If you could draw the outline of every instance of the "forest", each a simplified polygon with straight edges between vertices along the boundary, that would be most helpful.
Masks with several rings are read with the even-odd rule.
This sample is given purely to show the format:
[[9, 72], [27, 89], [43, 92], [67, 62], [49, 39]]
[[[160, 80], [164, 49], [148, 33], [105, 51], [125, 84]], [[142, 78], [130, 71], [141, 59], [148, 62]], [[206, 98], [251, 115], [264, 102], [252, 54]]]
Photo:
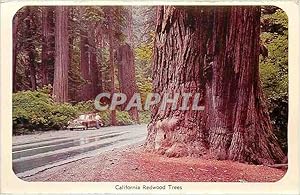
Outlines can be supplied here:
[[[31, 6], [20, 9], [15, 15], [13, 21], [13, 62], [12, 66], [13, 84], [13, 135], [32, 133], [36, 131], [58, 130], [65, 128], [68, 121], [82, 113], [98, 112], [106, 125], [126, 125], [140, 123], [148, 124], [148, 135], [145, 146], [150, 151], [155, 151], [168, 156], [196, 156], [206, 154], [207, 149], [219, 159], [230, 159], [258, 163], [272, 163], [281, 161], [287, 152], [288, 94], [288, 17], [280, 8], [272, 6], [252, 7], [188, 7], [158, 6], [152, 7], [136, 6]], [[206, 112], [179, 112], [168, 110], [161, 112], [154, 106], [151, 111], [132, 109], [127, 112], [122, 106], [113, 111], [97, 111], [94, 106], [94, 100], [97, 95], [104, 92], [113, 93], [121, 92], [129, 96], [139, 92], [143, 103], [148, 93], [153, 92], [161, 93], [172, 91], [200, 92], [202, 102], [206, 108]], [[259, 151], [258, 155], [249, 157], [248, 153]], [[175, 117], [176, 121], [173, 125], [168, 121]], [[244, 149], [235, 147], [239, 145], [245, 145]], [[103, 105], [110, 100], [103, 100]]]

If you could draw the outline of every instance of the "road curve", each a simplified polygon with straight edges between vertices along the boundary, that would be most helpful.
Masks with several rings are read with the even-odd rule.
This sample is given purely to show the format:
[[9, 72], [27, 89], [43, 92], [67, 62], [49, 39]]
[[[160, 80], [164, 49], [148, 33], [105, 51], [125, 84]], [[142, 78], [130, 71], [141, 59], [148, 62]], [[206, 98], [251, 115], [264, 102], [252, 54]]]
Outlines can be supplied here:
[[33, 175], [41, 171], [57, 166], [82, 159], [98, 155], [105, 151], [114, 149], [115, 148], [126, 147], [133, 144], [142, 143], [146, 138], [147, 132], [146, 124], [141, 125], [120, 126], [110, 127], [104, 127], [97, 129], [71, 131], [67, 130], [57, 131], [51, 131], [33, 135], [15, 136], [13, 138], [12, 156], [13, 160], [13, 169], [16, 175], [20, 178], [22, 178]]

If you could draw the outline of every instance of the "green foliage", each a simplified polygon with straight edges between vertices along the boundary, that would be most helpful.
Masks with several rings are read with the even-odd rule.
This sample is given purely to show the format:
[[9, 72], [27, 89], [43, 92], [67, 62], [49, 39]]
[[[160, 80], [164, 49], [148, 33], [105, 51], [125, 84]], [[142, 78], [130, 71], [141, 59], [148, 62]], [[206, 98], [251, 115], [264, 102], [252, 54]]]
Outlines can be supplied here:
[[91, 101], [81, 102], [80, 102], [74, 105], [74, 107], [80, 115], [81, 114], [87, 113], [91, 112], [95, 112], [96, 111], [94, 107], [94, 102], [90, 100]]
[[140, 112], [139, 115], [140, 119], [140, 123], [145, 124], [146, 124], [150, 123], [151, 119], [151, 112], [149, 111], [142, 111], [144, 112]]
[[137, 59], [147, 61], [149, 62], [151, 60], [152, 56], [152, 49], [153, 51], [152, 46], [153, 48], [152, 44], [142, 43], [143, 44], [139, 44], [141, 45], [135, 49], [135, 52]]
[[[117, 109], [116, 113], [117, 125], [130, 125], [135, 123], [132, 119], [129, 113], [124, 111], [118, 111]], [[111, 119], [110, 118], [110, 111], [100, 111], [102, 112], [98, 112], [98, 113], [101, 118], [101, 119], [105, 126], [109, 126], [110, 124]]]
[[116, 114], [117, 124], [120, 125], [127, 125], [134, 124], [134, 122], [131, 117], [129, 113], [124, 111], [117, 111]]
[[[77, 117], [81, 114], [93, 112], [96, 112], [93, 101], [81, 102], [74, 105], [67, 103], [55, 103], [50, 95], [51, 87], [46, 87], [35, 91], [21, 91], [13, 94], [13, 134], [21, 134], [28, 133], [36, 131], [40, 131], [57, 130], [66, 128], [68, 121]], [[129, 125], [135, 123], [132, 119], [128, 112], [122, 111], [116, 111], [116, 117], [119, 125]], [[110, 111], [104, 111], [102, 112], [98, 112], [105, 126], [110, 125]], [[144, 119], [141, 120], [145, 121]]]
[[288, 112], [288, 28], [288, 18], [284, 11], [280, 9], [272, 7], [266, 7], [266, 13], [262, 15], [262, 30], [261, 37], [262, 43], [268, 50], [268, 57], [264, 58], [260, 57], [260, 75], [265, 95], [267, 98], [267, 102], [271, 119], [273, 124], [275, 128], [275, 132], [284, 150], [287, 151], [287, 134]]
[[100, 111], [102, 112], [98, 112], [99, 116], [100, 116], [102, 121], [104, 124], [104, 126], [109, 126], [110, 124], [110, 112], [108, 111]]
[[76, 109], [70, 104], [68, 103], [61, 104], [55, 103], [52, 108], [51, 113], [50, 111], [49, 122], [50, 122], [48, 127], [54, 127], [51, 129], [62, 129], [66, 127], [69, 120], [75, 117], [77, 113]]
[[136, 62], [135, 60], [136, 68], [136, 76], [137, 84], [139, 91], [141, 94], [142, 103], [144, 103], [146, 98], [147, 94], [148, 93], [152, 92], [152, 80], [151, 63], [153, 52], [153, 48], [152, 50], [153, 44], [153, 40], [152, 42], [140, 44], [135, 50]]
[[13, 133], [18, 134], [23, 133], [29, 131], [41, 130], [46, 131], [50, 129], [60, 129], [66, 126], [68, 121], [76, 115], [76, 110], [71, 104], [65, 103], [55, 103], [50, 96], [45, 89], [34, 91], [23, 91], [13, 94]]
[[85, 20], [92, 22], [98, 22], [103, 20], [104, 18], [104, 13], [102, 8], [93, 6], [89, 6], [87, 7], [86, 7], [84, 15]]

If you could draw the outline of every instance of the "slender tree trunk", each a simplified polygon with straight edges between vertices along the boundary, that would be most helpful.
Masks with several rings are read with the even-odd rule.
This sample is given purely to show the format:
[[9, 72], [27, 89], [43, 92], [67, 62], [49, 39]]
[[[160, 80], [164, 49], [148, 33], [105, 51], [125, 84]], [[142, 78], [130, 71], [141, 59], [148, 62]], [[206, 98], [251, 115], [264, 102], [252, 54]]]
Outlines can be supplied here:
[[102, 72], [102, 68], [101, 70], [102, 66], [103, 62], [102, 63], [103, 59], [102, 53], [103, 43], [103, 34], [102, 30], [98, 29], [97, 34], [101, 35], [100, 36], [96, 38], [96, 45], [98, 45], [98, 47], [99, 47], [97, 51], [98, 51], [97, 54], [98, 54], [97, 56], [95, 52], [95, 54], [97, 58], [96, 58], [98, 66], [97, 65], [98, 69], [98, 81], [97, 90], [97, 94], [103, 92], [104, 90], [104, 88], [102, 78], [103, 80]]
[[[85, 82], [82, 86], [82, 88], [80, 92], [80, 96], [82, 101], [90, 100], [92, 98], [93, 94], [92, 90], [91, 77], [90, 57], [89, 52], [89, 42], [90, 34], [92, 33], [88, 33], [88, 30], [88, 29], [81, 29], [80, 32], [80, 70], [82, 78], [86, 81]], [[85, 9], [86, 8], [82, 7], [79, 12], [80, 18], [83, 18], [84, 16]], [[91, 31], [91, 29], [89, 29], [89, 31]]]
[[[119, 77], [120, 91], [125, 94], [126, 94], [127, 98], [127, 102], [123, 105], [127, 105], [127, 104], [134, 94], [138, 91], [137, 88], [135, 75], [134, 56], [133, 52], [129, 44], [124, 44], [118, 48], [116, 58], [117, 56], [118, 67]], [[137, 108], [133, 107], [135, 108], [130, 109], [129, 112], [131, 116], [135, 121], [139, 122], [139, 116]]]
[[[270, 164], [281, 162], [284, 158], [284, 154], [277, 143], [264, 102], [260, 83], [258, 67], [259, 63], [260, 7], [219, 7], [209, 8], [205, 7], [187, 8], [168, 6], [158, 8], [158, 14], [154, 52], [153, 79], [154, 91], [161, 94], [168, 93], [190, 93], [194, 94], [189, 103], [190, 106], [196, 93], [200, 93], [199, 103], [206, 107], [204, 111], [172, 109], [172, 105], [168, 104], [165, 110], [159, 109], [160, 104], [152, 108], [152, 119], [148, 129], [148, 135], [145, 146], [147, 150], [171, 156], [201, 156], [205, 155], [218, 159], [227, 159], [258, 164]], [[181, 97], [177, 108], [184, 101]]]
[[55, 56], [55, 15], [55, 7], [48, 6], [47, 8], [48, 22], [48, 29], [47, 46], [47, 63], [46, 72], [45, 70], [47, 76], [45, 80], [46, 83], [47, 81], [47, 84], [52, 84], [53, 87], [54, 72]]
[[55, 37], [55, 66], [54, 75], [53, 94], [54, 100], [58, 102], [67, 102], [68, 100], [68, 74], [69, 60], [68, 27], [68, 8], [64, 6], [58, 6], [60, 7], [56, 7], [56, 14]]
[[41, 70], [42, 82], [42, 86], [46, 85], [49, 83], [48, 78], [48, 74], [49, 50], [50, 42], [49, 44], [50, 32], [50, 23], [49, 23], [51, 19], [49, 16], [49, 8], [47, 7], [43, 7], [42, 10], [42, 31], [43, 35], [42, 52], [42, 57]]
[[[112, 32], [113, 34], [112, 27], [112, 14], [109, 10], [108, 17], [108, 28], [109, 46], [109, 56], [110, 72], [110, 76], [111, 84], [110, 88], [112, 96], [115, 92], [115, 82], [114, 80], [115, 78], [114, 73], [115, 75], [114, 64], [114, 58], [113, 45], [113, 41]], [[112, 110], [111, 113], [111, 125], [115, 126], [117, 124], [116, 115], [116, 110]]]
[[[94, 26], [95, 26], [92, 31], [89, 31], [89, 45], [92, 47], [89, 47], [89, 57], [90, 75], [91, 84], [90, 86], [91, 94], [91, 98], [95, 98], [102, 90], [102, 87], [101, 80], [99, 80], [99, 71], [97, 57], [97, 33], [99, 33], [96, 26], [99, 25], [95, 23]], [[101, 34], [100, 37], [102, 36]]]

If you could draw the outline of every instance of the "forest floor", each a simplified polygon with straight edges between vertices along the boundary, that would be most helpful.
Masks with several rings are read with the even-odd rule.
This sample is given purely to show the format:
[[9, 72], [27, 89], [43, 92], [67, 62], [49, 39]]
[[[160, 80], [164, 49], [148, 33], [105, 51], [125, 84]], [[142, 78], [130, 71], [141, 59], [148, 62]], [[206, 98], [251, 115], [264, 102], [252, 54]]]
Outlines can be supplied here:
[[102, 182], [108, 181], [113, 182], [199, 182], [274, 182], [278, 181], [284, 176], [286, 171], [261, 165], [251, 165], [235, 162], [224, 160], [226, 161], [211, 160], [187, 157], [181, 158], [170, 158], [154, 154], [151, 154], [142, 152], [142, 145], [140, 144], [126, 148], [109, 151], [94, 157], [83, 159], [46, 170], [37, 174], [22, 179], [28, 181], [55, 181], [70, 182], [70, 181], [83, 182], [95, 181]]

